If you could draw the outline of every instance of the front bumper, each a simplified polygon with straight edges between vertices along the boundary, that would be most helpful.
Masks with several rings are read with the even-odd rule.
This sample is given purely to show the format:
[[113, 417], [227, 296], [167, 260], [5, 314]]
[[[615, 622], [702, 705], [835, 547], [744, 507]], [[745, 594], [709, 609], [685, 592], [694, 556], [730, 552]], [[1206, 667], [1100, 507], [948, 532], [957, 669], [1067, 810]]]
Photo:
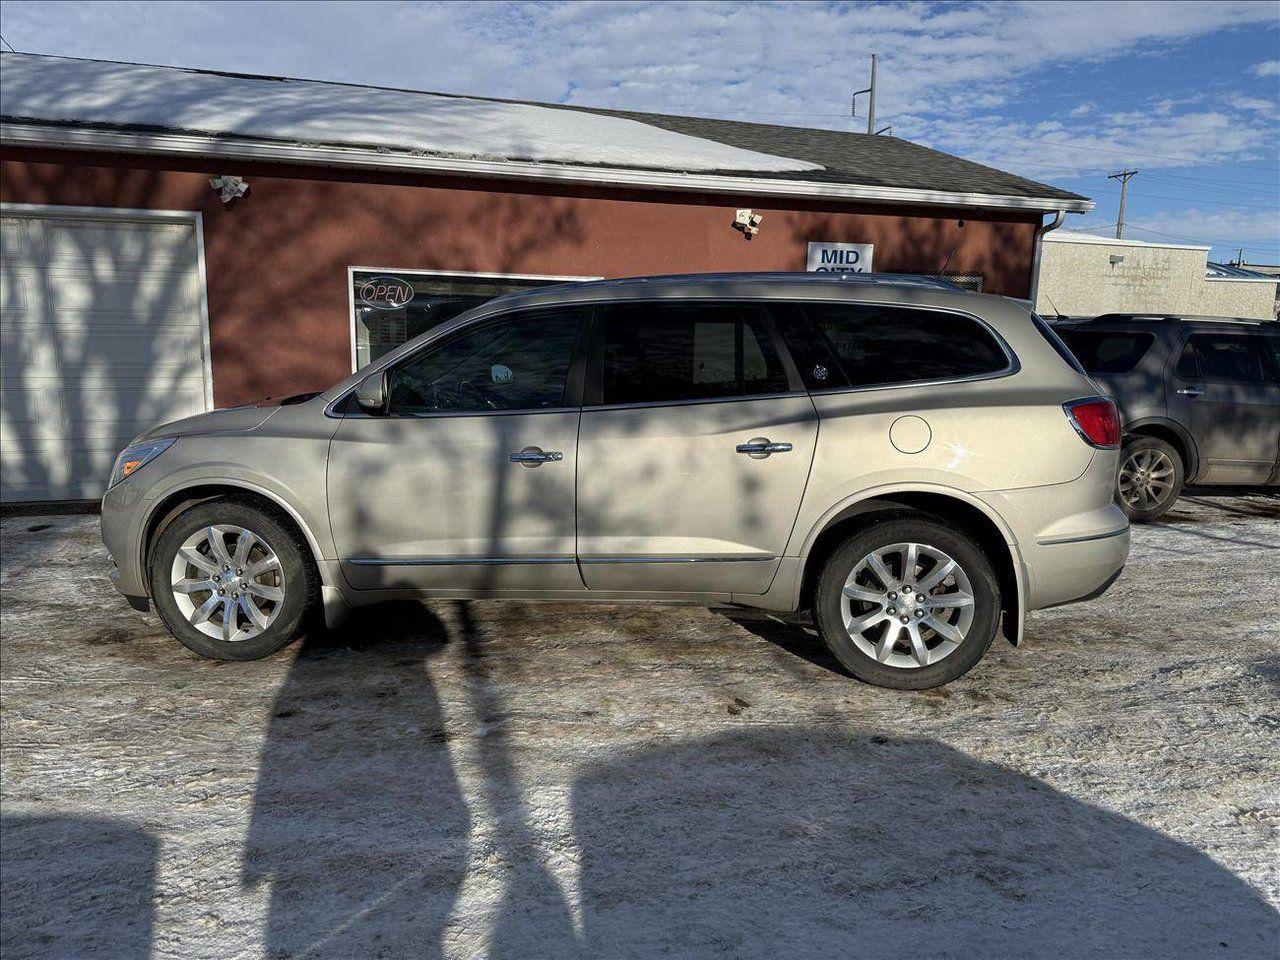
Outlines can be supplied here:
[[145, 519], [145, 501], [137, 487], [131, 480], [124, 480], [107, 491], [102, 499], [100, 521], [102, 540], [114, 562], [110, 577], [117, 590], [138, 610], [135, 600], [147, 601], [148, 591], [142, 569], [139, 545], [141, 541], [141, 526]]
[[109, 572], [109, 577], [116, 588], [125, 598], [130, 607], [141, 612], [148, 612], [150, 608], [150, 602], [148, 596], [129, 594], [121, 585], [121, 575], [120, 568], [114, 562]]

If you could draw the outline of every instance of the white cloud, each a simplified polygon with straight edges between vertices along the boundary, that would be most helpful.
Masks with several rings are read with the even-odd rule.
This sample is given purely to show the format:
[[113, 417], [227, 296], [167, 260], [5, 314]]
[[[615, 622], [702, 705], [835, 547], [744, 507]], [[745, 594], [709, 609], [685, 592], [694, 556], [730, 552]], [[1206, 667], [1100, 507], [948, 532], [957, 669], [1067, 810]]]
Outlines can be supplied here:
[[1131, 223], [1140, 233], [1181, 237], [1220, 245], [1260, 243], [1271, 248], [1280, 243], [1280, 212], [1243, 210], [1205, 211], [1193, 207], [1180, 210], [1168, 210], [1134, 217]]
[[1280, 60], [1269, 60], [1260, 62], [1253, 65], [1248, 71], [1254, 76], [1262, 78], [1273, 76], [1280, 76]]
[[1098, 108], [1097, 104], [1091, 101], [1087, 101], [1078, 105], [1067, 113], [1069, 117], [1080, 117], [1088, 115], [1094, 112]]
[[1233, 98], [1230, 102], [1233, 107], [1240, 110], [1246, 110], [1269, 114], [1273, 116], [1280, 112], [1280, 105], [1276, 101], [1252, 97], [1238, 96]]

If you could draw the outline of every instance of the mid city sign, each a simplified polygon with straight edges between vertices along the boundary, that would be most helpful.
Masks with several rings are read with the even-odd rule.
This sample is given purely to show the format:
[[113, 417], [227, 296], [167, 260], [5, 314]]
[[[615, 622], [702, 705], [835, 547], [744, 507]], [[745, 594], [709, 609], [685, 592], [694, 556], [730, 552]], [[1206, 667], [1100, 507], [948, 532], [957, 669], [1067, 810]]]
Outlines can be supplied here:
[[808, 242], [807, 271], [814, 272], [855, 273], [868, 273], [872, 271], [873, 244], [838, 242]]

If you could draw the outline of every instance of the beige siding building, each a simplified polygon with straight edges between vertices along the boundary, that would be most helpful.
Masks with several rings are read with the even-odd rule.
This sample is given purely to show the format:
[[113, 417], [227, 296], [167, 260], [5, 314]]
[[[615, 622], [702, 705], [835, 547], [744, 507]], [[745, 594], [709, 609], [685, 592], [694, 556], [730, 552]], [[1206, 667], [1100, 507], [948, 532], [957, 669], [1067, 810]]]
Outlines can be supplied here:
[[1114, 239], [1059, 229], [1044, 236], [1039, 283], [1035, 301], [1037, 311], [1043, 314], [1085, 317], [1109, 313], [1160, 313], [1274, 319], [1279, 278], [1272, 280], [1262, 278], [1214, 277], [1208, 267], [1208, 246]]

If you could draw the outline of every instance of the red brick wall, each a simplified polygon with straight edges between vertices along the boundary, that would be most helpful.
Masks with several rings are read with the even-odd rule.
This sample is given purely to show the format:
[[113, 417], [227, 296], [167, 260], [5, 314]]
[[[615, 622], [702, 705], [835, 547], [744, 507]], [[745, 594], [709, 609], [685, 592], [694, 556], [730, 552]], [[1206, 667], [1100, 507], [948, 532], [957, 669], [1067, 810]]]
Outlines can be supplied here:
[[[948, 273], [982, 274], [987, 292], [1028, 296], [1037, 216], [646, 191], [596, 189], [291, 166], [12, 149], [0, 164], [0, 200], [19, 203], [199, 210], [203, 215], [215, 403], [221, 407], [259, 397], [322, 388], [350, 373], [347, 265], [509, 273], [616, 276], [734, 270], [804, 270], [808, 240], [873, 242], [876, 271], [937, 271], [949, 258]], [[248, 197], [225, 208], [207, 182], [213, 172], [243, 175], [253, 187]], [[738, 206], [749, 206], [764, 214], [761, 233], [749, 242], [729, 225]]]

